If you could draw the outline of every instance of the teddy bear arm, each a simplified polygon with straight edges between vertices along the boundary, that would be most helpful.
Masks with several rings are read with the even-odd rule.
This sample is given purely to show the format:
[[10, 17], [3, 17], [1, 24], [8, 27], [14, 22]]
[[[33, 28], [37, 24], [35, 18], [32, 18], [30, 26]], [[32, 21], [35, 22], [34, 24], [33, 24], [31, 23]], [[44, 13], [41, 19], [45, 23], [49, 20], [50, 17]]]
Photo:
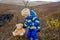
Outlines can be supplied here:
[[14, 29], [16, 30], [13, 32], [17, 33], [18, 31], [18, 29]]

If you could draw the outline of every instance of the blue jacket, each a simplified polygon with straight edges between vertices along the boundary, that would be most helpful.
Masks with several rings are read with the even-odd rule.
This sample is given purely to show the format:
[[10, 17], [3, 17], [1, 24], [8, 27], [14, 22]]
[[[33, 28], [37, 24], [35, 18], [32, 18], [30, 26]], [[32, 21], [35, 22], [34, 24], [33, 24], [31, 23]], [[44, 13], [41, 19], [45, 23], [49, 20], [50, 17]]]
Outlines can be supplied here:
[[39, 31], [40, 29], [40, 22], [37, 16], [35, 11], [33, 10], [30, 11], [30, 16], [28, 16], [25, 20], [24, 26], [22, 27], [26, 28], [27, 26], [31, 31], [35, 25], [36, 28], [36, 31]]

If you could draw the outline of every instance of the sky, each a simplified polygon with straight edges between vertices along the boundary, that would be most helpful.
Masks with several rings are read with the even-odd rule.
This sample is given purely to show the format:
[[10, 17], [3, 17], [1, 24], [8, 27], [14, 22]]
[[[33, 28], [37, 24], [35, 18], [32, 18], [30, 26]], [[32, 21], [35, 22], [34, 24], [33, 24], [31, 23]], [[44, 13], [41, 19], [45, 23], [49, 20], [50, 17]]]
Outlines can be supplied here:
[[44, 1], [55, 2], [59, 2], [60, 0], [29, 0], [32, 1]]
[[[60, 0], [24, 0], [27, 1], [42, 1], [53, 2], [59, 2]], [[9, 0], [0, 0], [1, 1], [11, 1]], [[16, 1], [21, 1], [23, 0], [14, 0]], [[15, 1], [13, 0], [11, 0], [13, 1]]]
[[[60, 3], [60, 0], [4, 0], [0, 0], [0, 3], [11, 4], [12, 4], [16, 5], [14, 4], [19, 5], [23, 5], [24, 4], [23, 1], [28, 1], [32, 3], [30, 3], [33, 7], [33, 5], [37, 5], [40, 4], [38, 5], [45, 4], [52, 2], [58, 2], [59, 1]], [[37, 2], [38, 1], [47, 1], [45, 2]], [[36, 1], [34, 2], [32, 1]]]

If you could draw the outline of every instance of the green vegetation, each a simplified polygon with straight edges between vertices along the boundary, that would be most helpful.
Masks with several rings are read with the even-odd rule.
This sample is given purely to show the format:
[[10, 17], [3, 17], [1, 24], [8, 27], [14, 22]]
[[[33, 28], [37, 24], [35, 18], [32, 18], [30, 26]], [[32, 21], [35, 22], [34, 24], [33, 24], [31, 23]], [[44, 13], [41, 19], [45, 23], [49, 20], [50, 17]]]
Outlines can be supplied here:
[[[39, 19], [41, 20], [41, 23], [42, 25], [41, 25], [41, 31], [38, 33], [38, 38], [39, 38], [39, 40], [60, 40], [60, 10], [59, 9], [57, 11], [53, 10], [54, 12], [51, 11], [52, 10], [52, 7], [55, 7], [55, 6], [51, 6], [50, 8], [49, 7], [48, 8], [45, 8], [45, 6], [41, 8], [38, 7], [35, 7], [30, 9], [36, 9], [38, 14]], [[15, 8], [15, 6], [12, 7], [12, 6], [10, 7], [8, 6], [8, 7], [2, 6], [0, 8], [1, 9], [1, 12], [0, 13], [11, 13], [14, 14], [14, 18], [10, 22], [9, 24], [4, 26], [5, 26], [0, 28], [0, 30], [1, 32], [0, 32], [0, 38], [1, 38], [1, 40], [6, 40], [7, 39], [7, 40], [27, 40], [27, 38], [26, 35], [23, 36], [24, 37], [16, 36], [16, 37], [14, 37], [12, 36], [12, 31], [14, 31], [16, 22], [17, 23], [17, 20], [18, 22], [22, 22], [23, 24], [24, 20], [22, 18], [20, 14], [20, 11], [21, 11], [22, 7], [19, 6], [18, 8], [17, 7]], [[9, 10], [13, 10], [14, 9], [17, 10], [16, 12], [8, 12]], [[20, 10], [18, 11], [18, 9]], [[6, 35], [8, 35], [6, 36]], [[58, 7], [57, 7], [58, 8]], [[20, 9], [19, 8], [20, 8]]]
[[[42, 28], [41, 31], [38, 35], [39, 40], [60, 40], [60, 35], [59, 37], [60, 33], [59, 35], [60, 25], [60, 20], [59, 15], [60, 17], [60, 12], [54, 12], [53, 14], [46, 16], [45, 22], [46, 22], [45, 26], [46, 24], [46, 27]], [[27, 40], [27, 37], [25, 36], [23, 37], [13, 37], [9, 40]]]

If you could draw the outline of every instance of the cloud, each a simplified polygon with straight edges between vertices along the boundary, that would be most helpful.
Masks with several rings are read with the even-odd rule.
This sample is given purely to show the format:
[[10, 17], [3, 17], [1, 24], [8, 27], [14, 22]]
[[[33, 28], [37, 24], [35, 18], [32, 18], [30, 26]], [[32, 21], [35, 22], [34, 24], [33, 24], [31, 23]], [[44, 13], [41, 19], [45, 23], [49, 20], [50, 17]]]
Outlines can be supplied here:
[[60, 0], [29, 0], [32, 1], [43, 1], [54, 2], [59, 2]]

